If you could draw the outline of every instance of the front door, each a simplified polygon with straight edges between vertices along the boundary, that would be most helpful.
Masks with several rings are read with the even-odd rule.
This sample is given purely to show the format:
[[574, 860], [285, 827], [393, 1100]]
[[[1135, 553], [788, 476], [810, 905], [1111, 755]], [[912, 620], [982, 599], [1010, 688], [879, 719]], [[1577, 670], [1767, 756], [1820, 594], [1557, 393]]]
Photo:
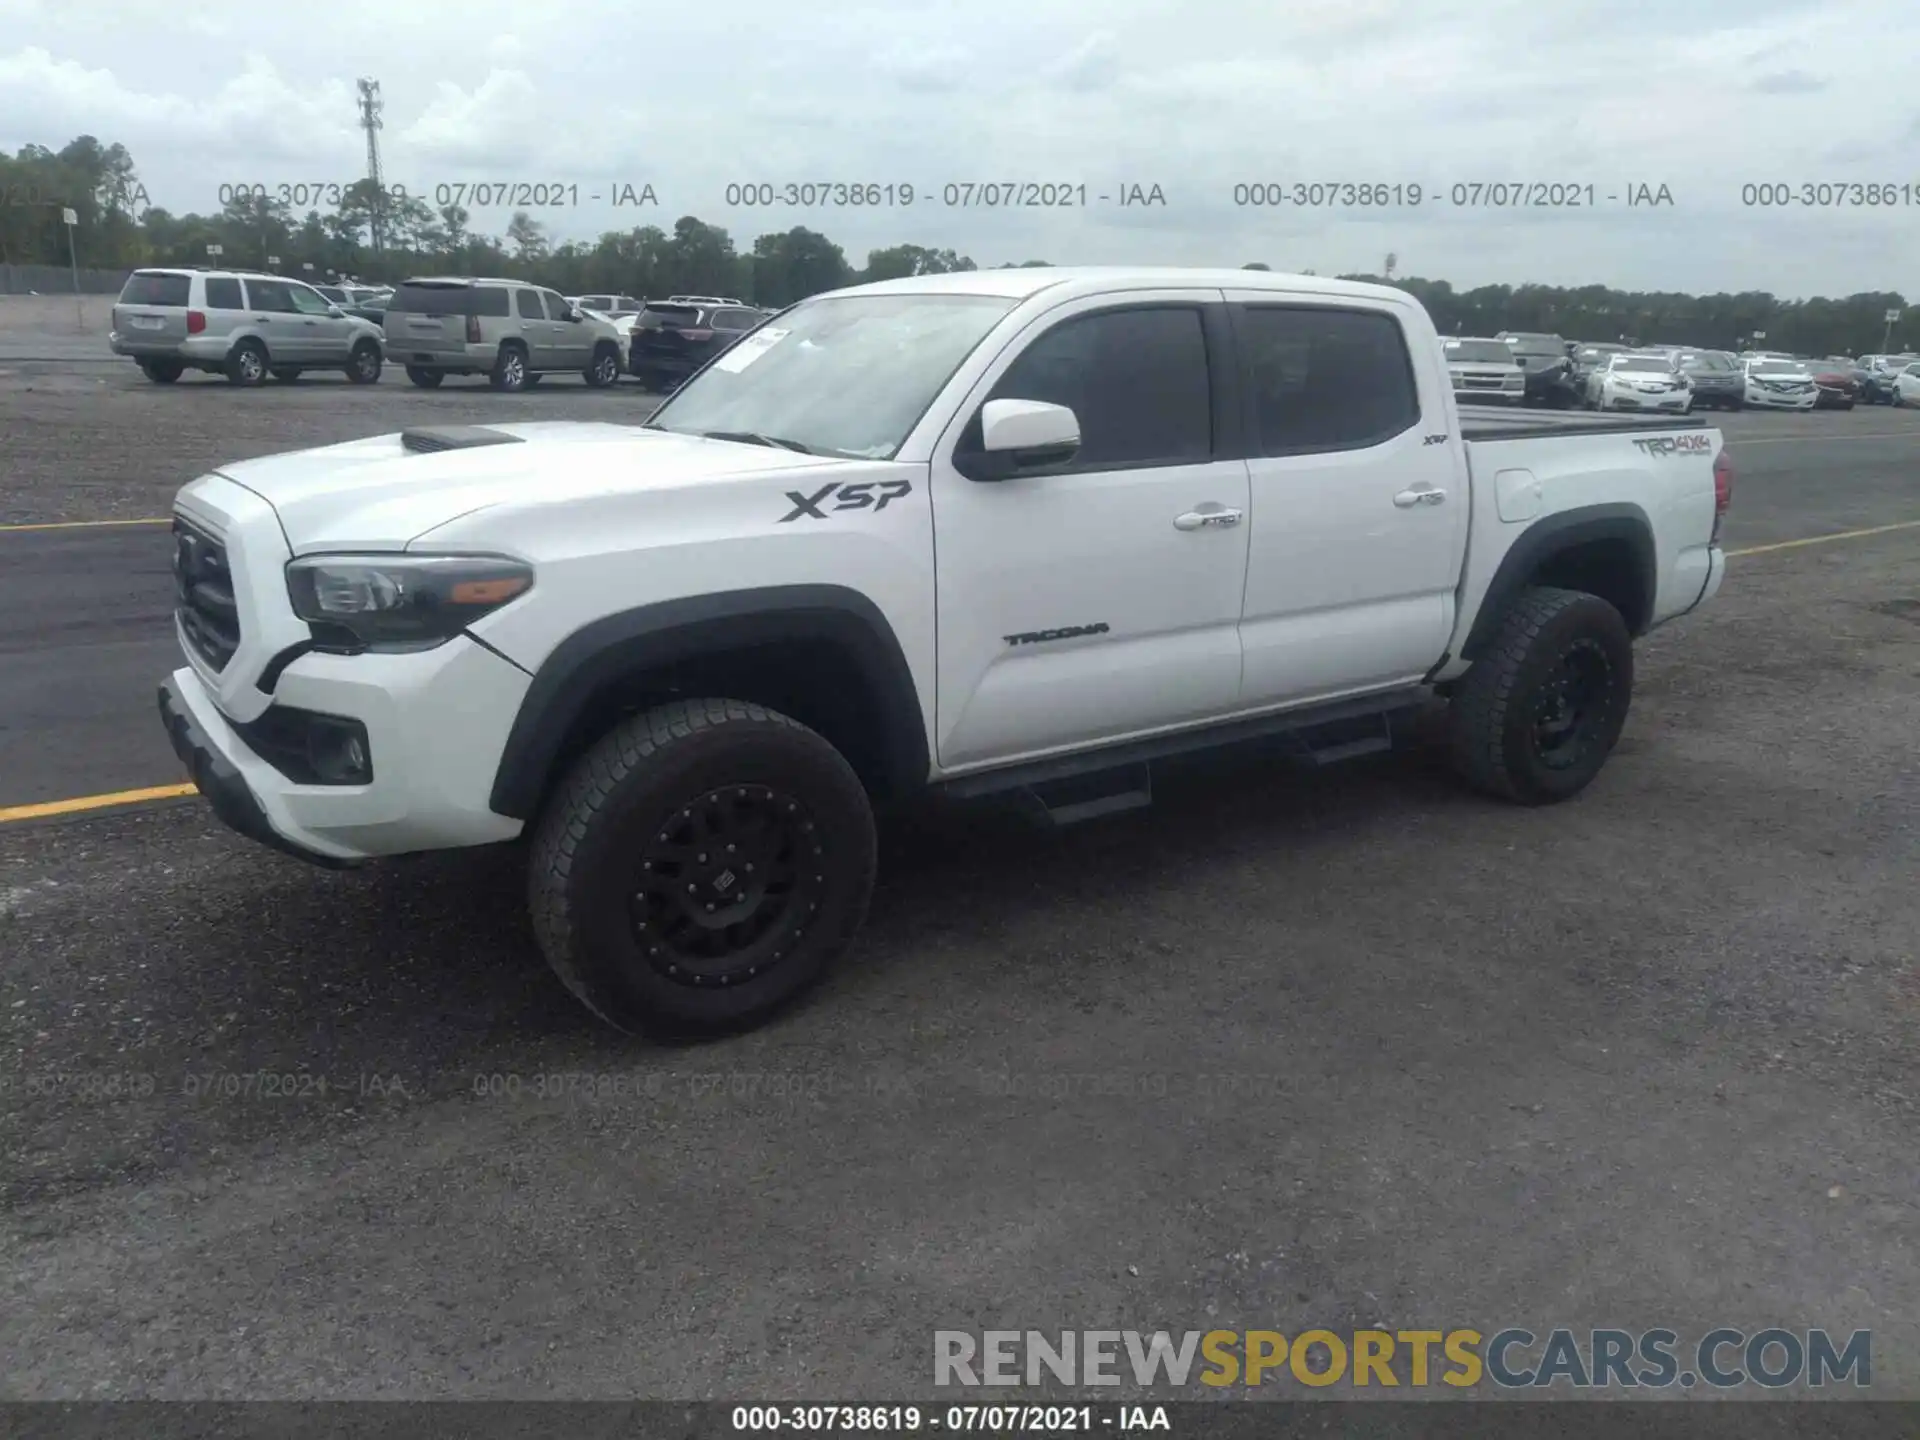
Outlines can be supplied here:
[[[1214, 377], [1230, 360], [1219, 291], [1174, 290], [1115, 299], [1083, 298], [1037, 319], [977, 385], [932, 459], [938, 639], [938, 759], [951, 770], [1182, 726], [1228, 712], [1236, 702], [1240, 671], [1239, 621], [1247, 557], [1248, 472], [1231, 438], [1222, 434]], [[990, 482], [970, 481], [952, 467], [954, 448], [979, 445], [978, 409], [991, 398], [1020, 398], [1068, 405], [1081, 422], [1081, 448], [1065, 471]]]
[[1306, 299], [1296, 304], [1269, 292], [1230, 293], [1247, 394], [1251, 484], [1250, 547], [1242, 638], [1245, 654], [1243, 703], [1259, 709], [1418, 681], [1439, 661], [1451, 634], [1470, 511], [1463, 445], [1451, 434], [1442, 363], [1415, 366], [1395, 304], [1383, 301]]
[[583, 319], [575, 321], [568, 318], [572, 308], [564, 297], [552, 291], [542, 291], [547, 306], [553, 340], [552, 368], [585, 370], [590, 360], [592, 344], [597, 329]]

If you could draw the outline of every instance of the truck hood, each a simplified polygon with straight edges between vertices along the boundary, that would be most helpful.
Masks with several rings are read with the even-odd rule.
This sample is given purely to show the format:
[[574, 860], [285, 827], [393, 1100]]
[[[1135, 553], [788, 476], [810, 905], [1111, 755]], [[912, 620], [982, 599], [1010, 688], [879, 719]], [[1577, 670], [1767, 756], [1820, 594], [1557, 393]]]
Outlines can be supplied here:
[[563, 501], [619, 492], [668, 488], [714, 478], [845, 465], [845, 460], [729, 441], [718, 441], [613, 423], [547, 421], [472, 427], [512, 437], [514, 442], [432, 451], [409, 449], [402, 432], [218, 466], [216, 472], [259, 496], [274, 508], [293, 553], [352, 548], [397, 549], [454, 519], [495, 504], [540, 499]]

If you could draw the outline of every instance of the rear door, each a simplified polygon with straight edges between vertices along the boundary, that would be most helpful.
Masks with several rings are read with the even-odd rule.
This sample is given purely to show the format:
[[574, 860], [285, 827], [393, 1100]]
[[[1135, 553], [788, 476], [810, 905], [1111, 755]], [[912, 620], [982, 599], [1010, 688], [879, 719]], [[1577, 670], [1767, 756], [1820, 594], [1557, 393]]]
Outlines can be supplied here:
[[129, 276], [112, 311], [112, 327], [126, 343], [142, 347], [150, 345], [157, 350], [179, 345], [187, 337], [186, 318], [191, 298], [192, 276], [185, 273], [149, 270], [135, 272]]
[[1250, 292], [1229, 292], [1246, 393], [1251, 505], [1245, 606], [1241, 627], [1244, 706], [1270, 708], [1417, 681], [1442, 657], [1452, 630], [1469, 513], [1464, 446], [1452, 435], [1444, 366], [1416, 364], [1398, 308], [1388, 303]]
[[538, 291], [530, 288], [517, 288], [512, 292], [513, 320], [527, 347], [530, 363], [535, 370], [544, 371], [559, 368], [556, 328], [547, 313]]
[[473, 302], [473, 287], [464, 282], [409, 282], [399, 285], [390, 299], [384, 321], [390, 353], [403, 363], [430, 362], [465, 355], [467, 315]]
[[291, 283], [277, 279], [243, 278], [247, 303], [246, 319], [267, 345], [270, 362], [275, 365], [300, 364], [319, 358], [318, 339], [304, 323], [306, 319], [296, 305]]

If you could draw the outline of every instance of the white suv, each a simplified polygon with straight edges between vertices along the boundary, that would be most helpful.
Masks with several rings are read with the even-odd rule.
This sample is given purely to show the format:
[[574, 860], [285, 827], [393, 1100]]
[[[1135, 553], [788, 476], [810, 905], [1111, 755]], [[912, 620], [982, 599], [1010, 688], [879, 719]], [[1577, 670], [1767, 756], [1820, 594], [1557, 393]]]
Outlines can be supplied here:
[[149, 379], [167, 385], [189, 369], [224, 374], [235, 385], [257, 385], [270, 376], [290, 383], [308, 369], [340, 369], [355, 383], [368, 384], [379, 381], [384, 363], [384, 335], [379, 325], [348, 315], [306, 282], [251, 272], [154, 268], [131, 273], [113, 309], [110, 345], [115, 354], [134, 358]]

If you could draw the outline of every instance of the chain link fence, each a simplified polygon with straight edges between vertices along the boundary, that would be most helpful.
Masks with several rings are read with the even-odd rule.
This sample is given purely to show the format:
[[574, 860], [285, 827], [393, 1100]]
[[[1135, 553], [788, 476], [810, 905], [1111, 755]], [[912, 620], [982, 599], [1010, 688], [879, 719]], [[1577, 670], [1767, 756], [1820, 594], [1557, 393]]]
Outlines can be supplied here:
[[[75, 272], [62, 266], [0, 264], [0, 295], [72, 295], [75, 285]], [[130, 271], [124, 270], [82, 269], [76, 272], [80, 293], [91, 295], [118, 295]]]

